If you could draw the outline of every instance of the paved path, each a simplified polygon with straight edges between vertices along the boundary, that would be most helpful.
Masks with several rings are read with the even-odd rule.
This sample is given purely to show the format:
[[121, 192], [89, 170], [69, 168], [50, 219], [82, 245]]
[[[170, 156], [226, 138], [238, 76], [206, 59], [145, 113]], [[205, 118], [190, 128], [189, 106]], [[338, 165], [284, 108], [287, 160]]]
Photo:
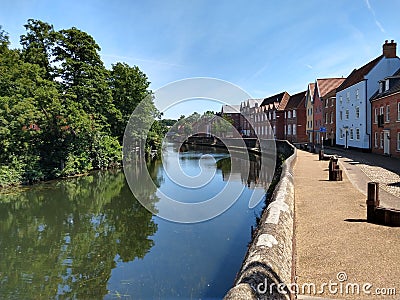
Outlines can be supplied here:
[[[306, 290], [303, 297], [299, 295], [299, 299], [308, 299], [304, 296], [309, 296], [342, 299], [391, 299], [400, 300], [400, 229], [372, 224], [366, 222], [366, 196], [354, 187], [345, 172], [342, 182], [328, 182], [328, 161], [318, 161], [318, 155], [298, 150], [298, 156], [294, 171], [295, 189], [297, 269], [298, 282], [300, 289], [308, 284], [316, 285], [316, 293], [311, 293]], [[362, 289], [363, 284], [372, 283], [370, 290], [374, 295], [352, 293], [351, 288], [346, 294], [346, 284], [356, 284]], [[389, 296], [381, 298], [376, 295], [380, 288], [395, 288], [397, 292], [397, 297]], [[330, 292], [326, 286], [323, 293], [319, 293], [322, 285], [331, 283], [344, 287], [341, 294], [339, 289], [336, 293]], [[338, 281], [344, 277], [348, 277], [344, 282]]]
[[347, 150], [335, 148], [329, 148], [324, 151], [329, 154], [337, 154], [339, 157], [339, 161], [342, 167], [346, 172], [349, 179], [356, 188], [365, 195], [367, 195], [367, 183], [371, 181], [379, 182], [380, 190], [380, 196], [381, 206], [400, 209], [400, 160], [398, 159], [370, 153], [364, 153], [353, 150]]

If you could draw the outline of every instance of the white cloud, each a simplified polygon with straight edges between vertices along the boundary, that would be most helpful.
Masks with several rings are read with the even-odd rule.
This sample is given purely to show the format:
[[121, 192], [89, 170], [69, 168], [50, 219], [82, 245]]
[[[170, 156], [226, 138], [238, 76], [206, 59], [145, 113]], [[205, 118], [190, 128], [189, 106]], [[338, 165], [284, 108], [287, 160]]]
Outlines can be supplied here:
[[366, 5], [368, 9], [371, 13], [375, 21], [375, 23], [381, 32], [384, 33], [386, 32], [381, 23], [377, 20], [375, 12], [370, 3], [369, 0], [365, 0]]

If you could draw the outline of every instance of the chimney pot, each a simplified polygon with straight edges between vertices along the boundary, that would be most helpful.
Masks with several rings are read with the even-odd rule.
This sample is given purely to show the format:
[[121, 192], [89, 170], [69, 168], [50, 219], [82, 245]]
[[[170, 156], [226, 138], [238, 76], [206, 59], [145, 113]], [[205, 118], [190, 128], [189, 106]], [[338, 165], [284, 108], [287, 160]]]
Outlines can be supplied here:
[[388, 42], [388, 40], [385, 40], [385, 44], [389, 43]]
[[391, 43], [394, 43], [394, 40], [392, 38]]

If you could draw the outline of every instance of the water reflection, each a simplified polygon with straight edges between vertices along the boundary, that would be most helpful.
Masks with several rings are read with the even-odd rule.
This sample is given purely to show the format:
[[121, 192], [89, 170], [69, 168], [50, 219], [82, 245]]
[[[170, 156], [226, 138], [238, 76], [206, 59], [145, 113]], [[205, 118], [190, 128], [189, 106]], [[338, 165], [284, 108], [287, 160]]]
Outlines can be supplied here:
[[[12, 299], [41, 298], [47, 299], [62, 295], [68, 298], [87, 298], [98, 299], [108, 294], [107, 283], [118, 261], [126, 262], [144, 257], [154, 244], [151, 238], [157, 230], [157, 226], [152, 219], [152, 215], [132, 197], [122, 172], [98, 172], [87, 176], [39, 185], [14, 194], [0, 196], [0, 298]], [[148, 195], [155, 191], [147, 190]], [[149, 169], [157, 169], [155, 165]]]
[[250, 161], [241, 162], [244, 169], [250, 163], [250, 174], [247, 178], [240, 169], [230, 171], [229, 166], [231, 162], [226, 152], [219, 148], [189, 148], [174, 149], [179, 152], [182, 167], [188, 172], [199, 169], [199, 157], [209, 153], [217, 163], [205, 166], [216, 173], [210, 185], [211, 189], [185, 195], [181, 190], [175, 190], [171, 181], [166, 175], [160, 161], [155, 161], [148, 165], [132, 164], [130, 175], [141, 179], [147, 168], [154, 183], [142, 179], [138, 189], [154, 208], [158, 206], [157, 188], [176, 197], [199, 199], [209, 197], [223, 188], [230, 172], [240, 179], [235, 182], [239, 188], [250, 183], [251, 189], [245, 188], [241, 196], [229, 210], [210, 221], [194, 224], [179, 224], [166, 221], [152, 215], [134, 198], [122, 172], [97, 172], [87, 176], [33, 186], [12, 194], [0, 195], [0, 299], [46, 299], [57, 298], [80, 299], [122, 298], [133, 299], [221, 299], [231, 286], [245, 254], [250, 237], [250, 227], [255, 225], [256, 216], [261, 211], [262, 203], [252, 210], [247, 206], [256, 188], [263, 194], [262, 175], [259, 170], [260, 161], [252, 155]]

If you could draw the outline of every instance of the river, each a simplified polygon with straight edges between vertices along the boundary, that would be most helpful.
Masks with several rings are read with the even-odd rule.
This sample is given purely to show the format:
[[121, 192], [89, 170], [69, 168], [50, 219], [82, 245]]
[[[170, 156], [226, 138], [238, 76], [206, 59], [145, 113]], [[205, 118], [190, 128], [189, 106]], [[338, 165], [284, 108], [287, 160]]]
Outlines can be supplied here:
[[[262, 179], [259, 173], [260, 162], [255, 155], [240, 164], [250, 169], [250, 174], [243, 174], [242, 169], [232, 170], [229, 154], [223, 150], [197, 147], [180, 149], [170, 147], [165, 151], [178, 151], [181, 168], [190, 175], [201, 171], [214, 173], [206, 188], [194, 195], [174, 188], [174, 183], [169, 178], [164, 166], [168, 166], [168, 161], [156, 160], [146, 165], [155, 186], [146, 182], [141, 183], [143, 196], [147, 197], [157, 206], [158, 193], [165, 192], [182, 201], [210, 197], [225, 186], [227, 175], [236, 186], [244, 188], [238, 200], [224, 213], [210, 220], [192, 224], [183, 224], [164, 220], [147, 211], [133, 196], [122, 171], [98, 171], [85, 176], [43, 183], [19, 189], [11, 193], [0, 194], [0, 299], [207, 299], [221, 299], [232, 285], [236, 274], [239, 270], [251, 238], [251, 226], [256, 226], [256, 217], [260, 215], [263, 205], [263, 201], [252, 209], [248, 207], [250, 197], [254, 191], [261, 197], [265, 192]], [[138, 168], [138, 178], [143, 168]]]

